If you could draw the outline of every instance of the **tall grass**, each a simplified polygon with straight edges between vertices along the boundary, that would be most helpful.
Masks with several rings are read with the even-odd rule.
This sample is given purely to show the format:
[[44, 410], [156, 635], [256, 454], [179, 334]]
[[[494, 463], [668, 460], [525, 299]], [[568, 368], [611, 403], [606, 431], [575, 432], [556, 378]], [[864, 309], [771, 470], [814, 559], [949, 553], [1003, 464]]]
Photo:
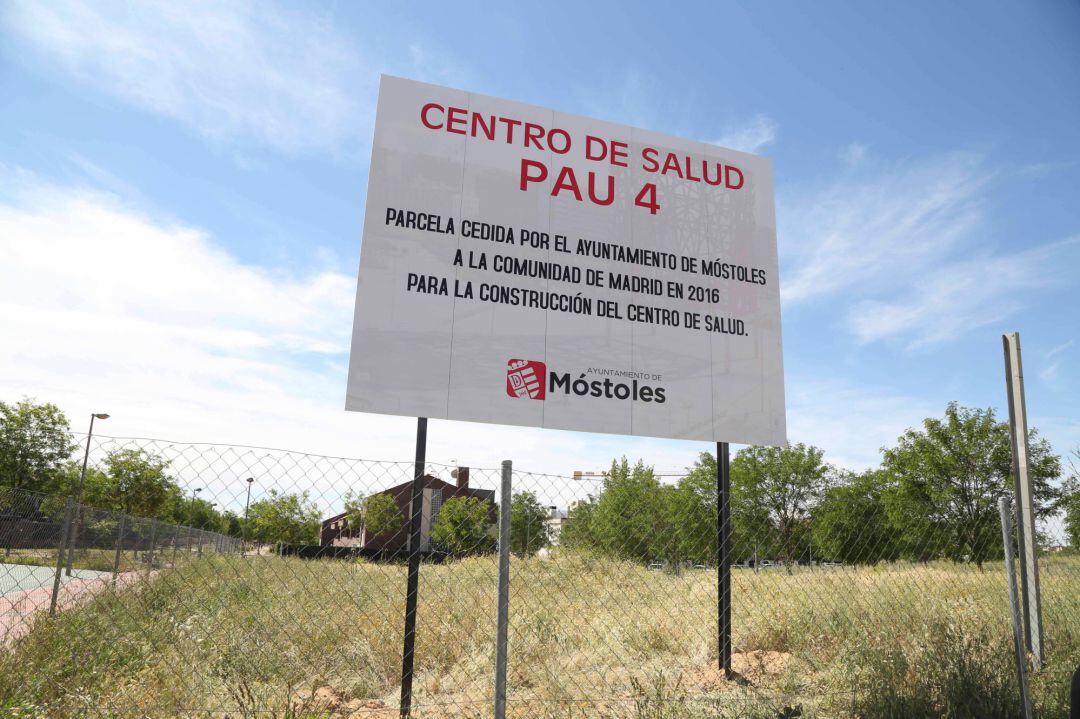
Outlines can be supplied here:
[[[949, 564], [754, 571], [737, 569], [733, 578], [735, 668], [746, 676], [742, 683], [726, 682], [716, 670], [716, 578], [713, 572], [689, 570], [676, 575], [580, 554], [513, 562], [509, 666], [510, 716], [535, 718], [616, 717], [651, 719], [745, 716], [1014, 717], [1019, 711], [1005, 583], [1000, 566], [971, 567]], [[141, 585], [97, 595], [89, 604], [39, 624], [0, 659], [0, 715], [16, 717], [269, 716], [397, 717], [405, 580], [402, 565], [270, 557], [212, 556], [163, 571]], [[494, 654], [495, 562], [483, 556], [421, 569], [414, 697], [417, 717], [490, 716]], [[1039, 717], [1067, 717], [1067, 677], [1080, 660], [1080, 558], [1049, 558], [1042, 564], [1048, 668], [1032, 679]]]

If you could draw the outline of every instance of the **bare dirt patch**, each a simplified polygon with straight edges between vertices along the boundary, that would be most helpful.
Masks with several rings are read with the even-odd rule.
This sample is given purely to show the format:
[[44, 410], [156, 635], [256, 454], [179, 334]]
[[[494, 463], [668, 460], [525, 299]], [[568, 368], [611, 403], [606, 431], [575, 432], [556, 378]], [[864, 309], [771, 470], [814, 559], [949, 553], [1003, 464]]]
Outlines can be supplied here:
[[733, 683], [748, 683], [752, 685], [760, 684], [785, 673], [791, 659], [791, 654], [784, 652], [760, 650], [746, 652], [732, 653], [732, 671], [743, 681], [727, 679], [719, 668], [714, 666], [696, 672], [688, 676], [688, 684], [705, 692], [716, 692], [729, 690]]
[[398, 709], [392, 709], [380, 700], [370, 699], [350, 698], [343, 692], [329, 685], [325, 685], [312, 691], [308, 690], [298, 692], [297, 697], [298, 703], [305, 711], [320, 714], [328, 714], [331, 719], [395, 719], [399, 714]]

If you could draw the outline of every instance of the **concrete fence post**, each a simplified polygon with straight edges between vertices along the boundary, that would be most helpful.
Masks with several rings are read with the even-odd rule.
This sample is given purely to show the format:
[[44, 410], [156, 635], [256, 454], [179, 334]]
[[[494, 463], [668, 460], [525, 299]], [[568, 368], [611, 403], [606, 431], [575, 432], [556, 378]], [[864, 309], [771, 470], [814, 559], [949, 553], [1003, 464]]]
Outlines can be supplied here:
[[1027, 676], [1026, 657], [1019, 598], [1016, 584], [1016, 569], [1014, 564], [1010, 504], [1009, 498], [1002, 496], [999, 500], [999, 508], [1002, 530], [1005, 565], [1014, 637], [1014, 646], [1016, 665], [1025, 719], [1032, 719], [1032, 711]]

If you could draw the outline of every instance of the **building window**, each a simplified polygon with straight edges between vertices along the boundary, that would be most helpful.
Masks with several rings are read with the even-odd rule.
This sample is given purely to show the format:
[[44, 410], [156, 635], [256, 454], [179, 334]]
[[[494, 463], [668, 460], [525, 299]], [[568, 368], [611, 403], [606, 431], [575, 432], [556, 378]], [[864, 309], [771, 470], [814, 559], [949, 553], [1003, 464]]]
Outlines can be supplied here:
[[434, 526], [441, 508], [443, 499], [442, 489], [433, 489], [431, 499], [431, 515], [430, 522], [432, 527]]

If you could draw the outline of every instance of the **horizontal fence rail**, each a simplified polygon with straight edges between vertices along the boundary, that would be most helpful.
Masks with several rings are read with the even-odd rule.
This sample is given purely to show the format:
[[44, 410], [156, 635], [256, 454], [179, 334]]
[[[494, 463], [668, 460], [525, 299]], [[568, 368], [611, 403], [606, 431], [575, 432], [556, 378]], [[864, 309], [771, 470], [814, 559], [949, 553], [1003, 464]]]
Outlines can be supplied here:
[[[36, 483], [56, 491], [29, 491], [27, 478], [0, 478], [0, 707], [17, 717], [398, 717], [408, 557], [419, 553], [412, 717], [490, 717], [495, 703], [501, 469], [425, 463], [418, 546], [409, 541], [414, 464], [327, 457], [269, 449], [94, 437], [80, 502], [77, 473]], [[718, 668], [716, 479], [713, 470], [659, 478], [644, 467], [618, 466], [604, 476], [553, 476], [512, 469], [511, 473], [505, 715], [509, 717], [612, 717], [939, 716], [967, 706], [972, 716], [1016, 716], [1020, 709], [1001, 531], [995, 503], [988, 523], [968, 526], [963, 554], [941, 526], [908, 536], [887, 532], [870, 510], [851, 523], [810, 511], [748, 509], [735, 494], [731, 508], [731, 677]], [[1067, 716], [1068, 678], [1080, 656], [1080, 556], [1051, 535], [1040, 558], [1047, 659], [1044, 670], [1030, 676], [1035, 716]]]

